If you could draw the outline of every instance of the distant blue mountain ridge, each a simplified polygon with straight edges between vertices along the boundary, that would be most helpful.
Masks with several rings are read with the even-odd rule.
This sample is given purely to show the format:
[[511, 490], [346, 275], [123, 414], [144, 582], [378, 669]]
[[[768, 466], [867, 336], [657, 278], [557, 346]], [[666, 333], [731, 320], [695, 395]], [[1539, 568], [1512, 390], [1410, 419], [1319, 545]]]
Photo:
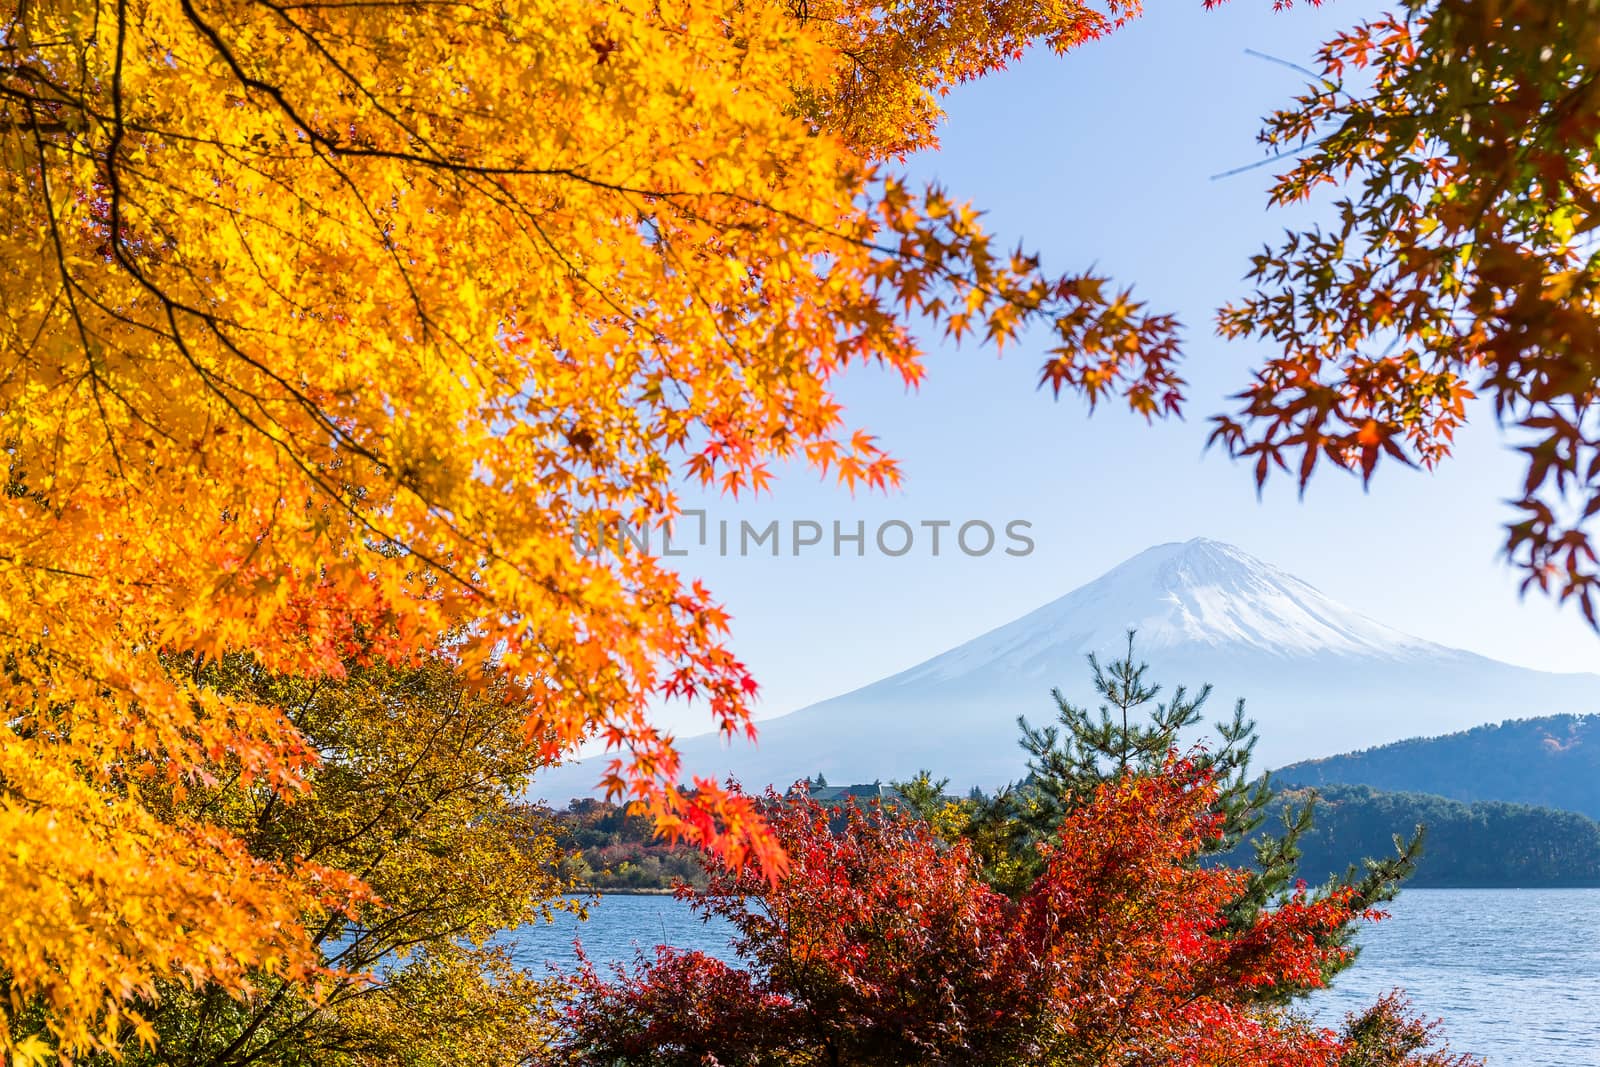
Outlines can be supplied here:
[[1600, 819], [1600, 715], [1556, 715], [1489, 724], [1442, 736], [1404, 740], [1355, 752], [1291, 764], [1274, 773], [1281, 785], [1364, 785], [1380, 791], [1426, 793], [1462, 802], [1497, 801], [1561, 809]]

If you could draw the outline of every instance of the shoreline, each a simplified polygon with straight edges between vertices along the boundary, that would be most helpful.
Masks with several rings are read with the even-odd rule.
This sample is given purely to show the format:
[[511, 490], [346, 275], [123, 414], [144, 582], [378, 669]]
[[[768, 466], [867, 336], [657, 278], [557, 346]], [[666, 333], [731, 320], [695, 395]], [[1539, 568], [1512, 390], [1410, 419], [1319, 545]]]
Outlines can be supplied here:
[[[1402, 884], [1402, 893], [1421, 893], [1437, 891], [1510, 892], [1581, 892], [1586, 893], [1600, 891], [1600, 882], [1582, 883], [1517, 885], [1482, 883], [1419, 885]], [[648, 896], [672, 897], [676, 891], [671, 888], [609, 888], [605, 889], [576, 889], [560, 894], [564, 897]]]

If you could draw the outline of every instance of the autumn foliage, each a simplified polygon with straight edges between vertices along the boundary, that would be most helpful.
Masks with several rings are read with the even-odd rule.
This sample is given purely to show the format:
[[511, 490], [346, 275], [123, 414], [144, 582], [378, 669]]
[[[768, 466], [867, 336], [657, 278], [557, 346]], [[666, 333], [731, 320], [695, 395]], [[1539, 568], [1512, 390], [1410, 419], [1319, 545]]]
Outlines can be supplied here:
[[1243, 870], [1200, 866], [1194, 858], [1220, 830], [1215, 777], [1191, 761], [1173, 760], [1160, 774], [1111, 780], [1062, 822], [1037, 882], [1016, 901], [990, 887], [968, 846], [943, 844], [925, 823], [895, 809], [828, 809], [806, 799], [766, 798], [771, 824], [792, 861], [788, 875], [774, 887], [755, 874], [719, 873], [706, 892], [682, 891], [699, 910], [733, 925], [739, 966], [666, 948], [631, 972], [583, 969], [559, 1062], [578, 1065], [821, 1064], [884, 1065], [1337, 1064], [1353, 1047], [1347, 1037], [1269, 1005], [1262, 991], [1315, 987], [1340, 949], [1327, 937], [1348, 920], [1337, 894], [1312, 901], [1301, 888], [1242, 928], [1229, 926], [1228, 911], [1248, 876]]
[[1252, 261], [1253, 292], [1221, 311], [1222, 334], [1257, 339], [1278, 350], [1239, 397], [1238, 412], [1216, 420], [1214, 439], [1253, 464], [1258, 482], [1280, 467], [1303, 484], [1324, 461], [1370, 478], [1383, 461], [1432, 467], [1448, 457], [1474, 397], [1483, 396], [1527, 463], [1505, 547], [1531, 585], [1574, 600], [1592, 625], [1600, 624], [1600, 576], [1588, 526], [1600, 509], [1600, 430], [1593, 413], [1600, 382], [1593, 355], [1600, 343], [1600, 258], [1592, 236], [1600, 221], [1596, 166], [1600, 105], [1594, 71], [1600, 60], [1600, 12], [1590, 0], [1402, 0], [1395, 11], [1335, 36], [1319, 53], [1315, 80], [1294, 103], [1270, 116], [1261, 139], [1290, 160], [1271, 193], [1274, 204], [1293, 204], [1335, 192], [1331, 223], [1292, 231]]
[[[274, 0], [14, 0], [0, 5], [0, 425], [6, 467], [0, 526], [0, 886], [1, 1050], [28, 1060], [106, 1052], [149, 1027], [133, 1008], [171, 981], [246, 997], [262, 974], [307, 985], [325, 977], [300, 917], [373, 905], [363, 879], [316, 856], [258, 856], [208, 811], [161, 811], [156, 800], [236, 780], [289, 801], [308, 790], [320, 756], [280, 701], [205, 684], [203, 668], [239, 656], [274, 676], [339, 680], [353, 665], [444, 670], [522, 710], [525, 739], [545, 762], [595, 739], [616, 755], [603, 780], [613, 799], [637, 800], [664, 831], [776, 876], [786, 860], [751, 799], [706, 781], [680, 792], [678, 755], [647, 712], [663, 700], [697, 701], [717, 730], [746, 735], [755, 682], [726, 645], [727, 618], [712, 594], [642, 553], [585, 554], [576, 535], [598, 523], [668, 524], [685, 479], [734, 493], [762, 489], [776, 463], [797, 460], [855, 487], [894, 484], [899, 469], [870, 433], [847, 422], [832, 386], [846, 368], [875, 365], [913, 385], [924, 373], [914, 325], [992, 345], [1043, 336], [1041, 383], [1155, 418], [1180, 407], [1175, 323], [1092, 272], [1048, 273], [1033, 255], [996, 246], [969, 204], [902, 178], [900, 157], [935, 142], [942, 93], [1005, 66], [1035, 41], [1065, 52], [1139, 13], [1133, 0], [928, 0], [493, 0], [291, 3]], [[1515, 35], [1465, 1], [1446, 0], [1436, 18], [1383, 23], [1330, 46], [1326, 66], [1376, 64], [1380, 113], [1330, 90], [1273, 124], [1287, 140], [1345, 123], [1280, 189], [1280, 199], [1365, 169], [1426, 207], [1353, 211], [1378, 260], [1315, 294], [1308, 327], [1273, 293], [1315, 244], [1262, 261], [1262, 294], [1223, 320], [1228, 333], [1268, 335], [1286, 347], [1218, 436], [1235, 452], [1270, 462], [1305, 451], [1369, 470], [1380, 451], [1440, 455], [1474, 376], [1544, 442], [1531, 455], [1526, 520], [1512, 538], [1537, 580], [1590, 599], [1587, 543], [1548, 503], [1573, 484], [1594, 512], [1592, 269], [1584, 258], [1593, 142], [1586, 7], [1516, 3]], [[1411, 125], [1400, 139], [1361, 132], [1392, 112]], [[1448, 124], [1488, 103], [1505, 128]], [[1525, 151], [1496, 148], [1519, 122], [1538, 131]], [[42, 1029], [17, 1030], [18, 1005], [43, 1006]], [[1408, 340], [1398, 357], [1369, 354], [1392, 331]]]
[[0, 1016], [0, 1049], [113, 1049], [127, 1005], [171, 978], [245, 994], [255, 970], [308, 980], [316, 963], [296, 916], [366, 900], [360, 880], [314, 858], [261, 861], [206, 817], [156, 818], [145, 793], [212, 785], [224, 765], [292, 800], [319, 759], [281, 704], [209, 688], [170, 663], [240, 655], [279, 675], [340, 677], [352, 658], [406, 665], [438, 660], [525, 710], [526, 738], [547, 759], [597, 737], [618, 755], [604, 784], [649, 809], [662, 829], [775, 872], [783, 859], [747, 800], [706, 782], [680, 793], [676, 753], [646, 715], [658, 700], [696, 700], [722, 731], [745, 733], [754, 681], [725, 645], [726, 617], [710, 594], [641, 554], [587, 556], [574, 542], [589, 523], [670, 521], [684, 477], [737, 493], [765, 485], [772, 462], [795, 458], [855, 486], [893, 483], [898, 470], [871, 436], [847, 423], [830, 385], [844, 368], [874, 363], [914, 384], [922, 374], [913, 318], [997, 345], [1031, 322], [1055, 331], [1050, 380], [1157, 414], [1177, 402], [1170, 324], [1088, 274], [1047, 275], [1032, 257], [995, 248], [970, 206], [897, 177], [894, 154], [931, 141], [939, 93], [1004, 63], [1037, 37], [1061, 49], [1108, 30], [1129, 7], [1100, 14], [1080, 3], [800, 4], [738, 0], [464, 0], [460, 3], [290, 4], [264, 0], [31, 0], [0, 7], [0, 437], [7, 455], [0, 551], [4, 638], [0, 730], [0, 971], [12, 1003], [47, 1003], [47, 1034], [21, 1035]]

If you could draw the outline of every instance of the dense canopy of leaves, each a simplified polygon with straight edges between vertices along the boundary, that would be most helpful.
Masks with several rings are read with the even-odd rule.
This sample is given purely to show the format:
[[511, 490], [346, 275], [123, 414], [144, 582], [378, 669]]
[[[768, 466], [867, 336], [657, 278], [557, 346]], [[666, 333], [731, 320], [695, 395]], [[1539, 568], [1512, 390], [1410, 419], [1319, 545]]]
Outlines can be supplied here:
[[[495, 692], [473, 694], [442, 662], [413, 669], [355, 665], [346, 678], [307, 680], [270, 675], [233, 655], [191, 675], [201, 687], [281, 705], [321, 757], [304, 793], [287, 800], [265, 783], [246, 781], [237, 762], [217, 782], [186, 788], [147, 784], [143, 797], [160, 819], [173, 823], [201, 818], [232, 833], [256, 861], [312, 861], [361, 877], [366, 889], [362, 901], [330, 900], [297, 917], [307, 931], [318, 974], [309, 986], [262, 966], [247, 971], [248, 996], [235, 999], [226, 984], [163, 980], [127, 1008], [117, 1054], [93, 1053], [83, 1060], [93, 1064], [325, 1067], [514, 1065], [527, 1063], [547, 1045], [556, 990], [548, 975], [523, 973], [490, 938], [496, 932], [549, 919], [556, 908], [577, 908], [558, 872], [559, 851], [549, 816], [517, 799], [542, 760], [523, 737], [524, 709]], [[27, 1024], [49, 1022], [49, 1002], [37, 997], [22, 1014]]]
[[[670, 521], [684, 476], [736, 492], [766, 484], [769, 462], [794, 457], [854, 484], [887, 485], [897, 469], [870, 436], [847, 425], [829, 384], [845, 366], [877, 364], [913, 383], [922, 375], [912, 316], [998, 344], [1032, 321], [1056, 331], [1051, 380], [1153, 415], [1177, 403], [1171, 326], [1089, 275], [1046, 276], [1032, 258], [995, 249], [969, 207], [896, 178], [893, 154], [931, 139], [939, 92], [1001, 65], [1036, 37], [1062, 49], [1109, 29], [1128, 5], [1101, 13], [1073, 0], [951, 0], [933, 5], [722, 0], [493, 0], [291, 3], [274, 0], [16, 0], [0, 7], [0, 433], [7, 458], [1, 543], [0, 885], [0, 969], [21, 998], [45, 998], [56, 1042], [70, 1054], [114, 1042], [122, 1006], [173, 977], [243, 992], [258, 969], [303, 978], [317, 965], [297, 918], [331, 899], [356, 907], [368, 890], [326, 861], [259, 857], [211, 817], [159, 818], [145, 791], [212, 784], [223, 764], [287, 797], [305, 788], [319, 756], [282, 704], [202, 685], [162, 657], [246, 655], [271, 673], [338, 677], [352, 655], [404, 664], [445, 642], [460, 673], [520, 706], [528, 739], [548, 758], [596, 736], [619, 753], [606, 785], [646, 804], [663, 829], [777, 871], [782, 860], [746, 800], [710, 784], [676, 791], [677, 755], [646, 714], [661, 699], [699, 699], [721, 730], [744, 732], [754, 682], [722, 642], [727, 619], [710, 595], [642, 554], [587, 556], [573, 541], [586, 523]], [[0, 1017], [0, 1049], [20, 1039]]]

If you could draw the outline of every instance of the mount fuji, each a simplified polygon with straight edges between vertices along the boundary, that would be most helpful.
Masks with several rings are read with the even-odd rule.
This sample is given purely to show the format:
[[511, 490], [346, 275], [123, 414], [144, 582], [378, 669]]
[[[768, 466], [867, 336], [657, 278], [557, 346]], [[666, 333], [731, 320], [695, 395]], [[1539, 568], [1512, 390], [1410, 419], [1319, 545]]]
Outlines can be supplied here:
[[[759, 724], [759, 743], [725, 743], [714, 733], [681, 740], [685, 772], [736, 778], [750, 789], [822, 773], [835, 784], [906, 778], [925, 768], [959, 786], [993, 787], [1021, 776], [1024, 766], [1015, 719], [1022, 714], [1035, 724], [1053, 720], [1052, 687], [1076, 702], [1095, 705], [1084, 656], [1093, 651], [1104, 660], [1125, 650], [1127, 630], [1137, 630], [1136, 652], [1166, 695], [1179, 685], [1215, 684], [1208, 720], [1226, 717], [1241, 696], [1261, 735], [1255, 762], [1265, 768], [1509, 718], [1600, 711], [1600, 674], [1545, 674], [1430, 642], [1379, 623], [1337, 602], [1303, 581], [1228, 544], [1199, 539], [1150, 548], [1080, 588], [1014, 621], [884, 680]], [[561, 768], [540, 783], [547, 796], [583, 791], [597, 772], [579, 763]]]

